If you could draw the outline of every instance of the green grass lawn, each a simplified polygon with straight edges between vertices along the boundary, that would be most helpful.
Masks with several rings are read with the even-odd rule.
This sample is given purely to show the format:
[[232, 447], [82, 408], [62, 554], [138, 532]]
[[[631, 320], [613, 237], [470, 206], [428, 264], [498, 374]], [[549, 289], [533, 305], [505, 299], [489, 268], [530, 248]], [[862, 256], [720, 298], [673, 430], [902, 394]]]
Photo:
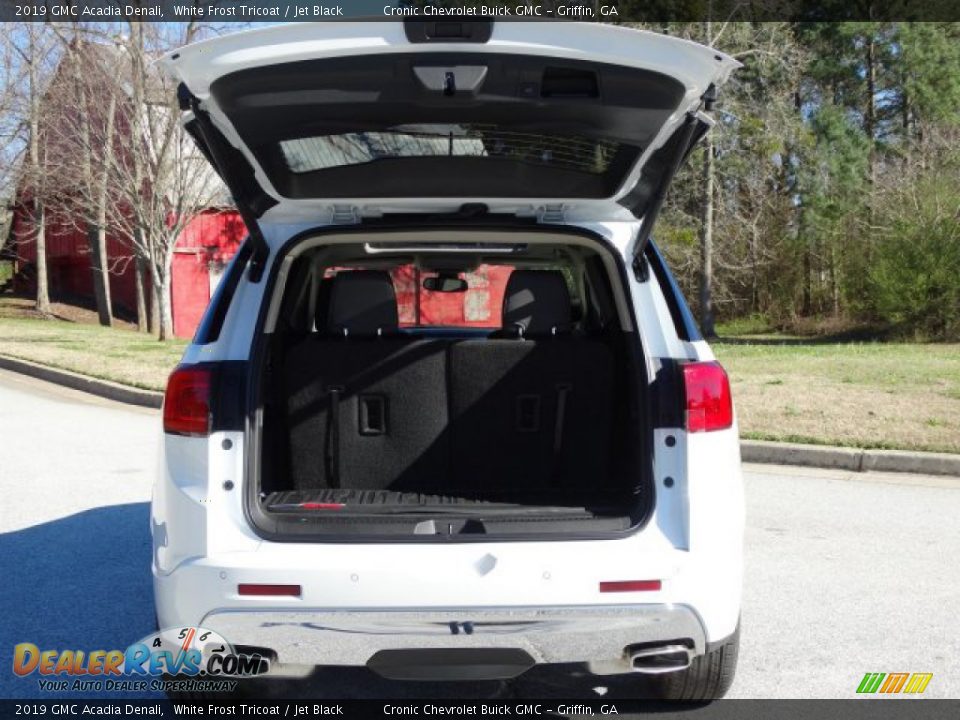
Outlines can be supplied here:
[[[770, 335], [745, 335], [712, 343], [715, 353], [730, 373], [742, 437], [878, 448], [915, 449], [960, 453], [960, 344], [868, 343], [825, 342], [812, 339]], [[22, 300], [17, 304], [0, 297], [0, 353], [142, 388], [162, 390], [168, 374], [180, 358], [187, 341], [159, 342], [128, 327], [108, 329], [87, 322], [30, 318]]]
[[742, 437], [880, 448], [960, 452], [960, 344], [862, 343], [837, 343], [798, 338], [764, 336], [712, 342], [715, 353], [730, 373]]
[[182, 340], [161, 343], [151, 336], [128, 329], [105, 328], [95, 325], [54, 320], [5, 317], [0, 311], [0, 354], [69, 370], [94, 377], [152, 390], [163, 390], [168, 374], [177, 363], [187, 343]]

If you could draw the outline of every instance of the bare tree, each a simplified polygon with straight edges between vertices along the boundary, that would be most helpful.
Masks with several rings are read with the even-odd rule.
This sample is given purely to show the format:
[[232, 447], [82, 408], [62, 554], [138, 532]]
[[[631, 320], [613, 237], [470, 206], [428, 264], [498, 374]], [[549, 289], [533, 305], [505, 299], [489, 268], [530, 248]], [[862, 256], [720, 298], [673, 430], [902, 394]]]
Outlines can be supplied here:
[[17, 61], [18, 54], [15, 48], [12, 33], [2, 33], [0, 37], [0, 199], [6, 202], [13, 199], [15, 192], [16, 174], [15, 170], [22, 159], [22, 119], [17, 111], [17, 96], [22, 80]]
[[147, 270], [158, 315], [158, 335], [160, 340], [172, 339], [171, 274], [176, 239], [199, 212], [223, 204], [223, 186], [181, 126], [174, 82], [162, 72], [155, 61], [162, 52], [197, 39], [200, 27], [191, 23], [164, 26], [132, 22], [129, 26], [129, 35], [124, 41], [125, 66], [123, 81], [130, 99], [129, 142], [124, 153], [114, 160], [110, 177], [118, 192], [118, 202], [113, 203], [113, 223], [124, 236]]
[[46, 206], [48, 189], [46, 181], [48, 158], [42, 136], [42, 117], [45, 89], [55, 63], [56, 40], [45, 26], [33, 23], [26, 23], [17, 27], [12, 46], [16, 56], [16, 62], [23, 69], [18, 111], [22, 119], [20, 126], [26, 137], [26, 159], [20, 179], [20, 185], [25, 196], [29, 198], [29, 214], [32, 236], [36, 246], [36, 272], [37, 278], [36, 309], [42, 313], [50, 314], [46, 242], [47, 229]]
[[121, 88], [117, 81], [121, 57], [119, 46], [95, 27], [76, 24], [70, 27], [54, 28], [65, 46], [59, 70], [54, 81], [58, 102], [47, 113], [47, 143], [56, 153], [55, 183], [59, 202], [87, 236], [94, 291], [100, 325], [112, 325], [112, 307], [110, 291], [110, 261], [107, 248], [107, 222], [110, 204], [120, 195], [111, 182], [112, 170], [116, 163], [118, 114], [131, 111], [123, 101]]
[[9, 226], [12, 215], [8, 210], [15, 195], [15, 174], [12, 170], [19, 162], [20, 119], [15, 111], [16, 105], [16, 91], [19, 84], [15, 70], [14, 50], [11, 35], [5, 32], [0, 38], [0, 262], [4, 259], [4, 252], [10, 253], [14, 249], [3, 247], [8, 236]]
[[[174, 246], [183, 229], [202, 211], [225, 204], [222, 184], [181, 127], [174, 83], [156, 63], [161, 52], [198, 38], [199, 26], [188, 24], [156, 26], [131, 22], [126, 36], [116, 35], [110, 26], [76, 24], [55, 28], [65, 52], [57, 78], [59, 103], [46, 124], [49, 144], [56, 159], [54, 176], [58, 202], [88, 235], [96, 299], [102, 325], [110, 324], [112, 313], [109, 289], [110, 273], [132, 263], [136, 281], [138, 326], [156, 332], [161, 340], [172, 338], [171, 275]], [[130, 256], [107, 258], [107, 229], [130, 247]], [[145, 302], [148, 285], [152, 302]]]
[[714, 145], [712, 136], [708, 134], [704, 144], [704, 177], [701, 226], [700, 230], [701, 268], [699, 292], [700, 326], [705, 337], [712, 338], [716, 335], [713, 306], [713, 254], [715, 183]]

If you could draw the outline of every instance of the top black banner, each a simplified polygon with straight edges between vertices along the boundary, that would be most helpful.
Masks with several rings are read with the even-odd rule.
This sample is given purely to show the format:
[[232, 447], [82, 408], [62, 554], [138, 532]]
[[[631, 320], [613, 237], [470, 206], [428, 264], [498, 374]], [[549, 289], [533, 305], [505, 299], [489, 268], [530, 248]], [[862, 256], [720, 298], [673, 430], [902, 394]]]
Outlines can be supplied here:
[[453, 22], [492, 19], [499, 21], [588, 21], [617, 23], [811, 21], [925, 21], [960, 22], [960, 0], [755, 0], [530, 0], [338, 0], [85, 0], [0, 0], [0, 20], [7, 22], [80, 22], [106, 21], [252, 23], [306, 22], [352, 20], [418, 20]]

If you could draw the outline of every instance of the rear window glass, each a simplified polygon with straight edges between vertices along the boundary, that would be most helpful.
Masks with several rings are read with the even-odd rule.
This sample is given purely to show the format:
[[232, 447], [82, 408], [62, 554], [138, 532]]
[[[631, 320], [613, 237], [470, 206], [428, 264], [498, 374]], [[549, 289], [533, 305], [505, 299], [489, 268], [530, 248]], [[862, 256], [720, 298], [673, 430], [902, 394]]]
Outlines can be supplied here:
[[430, 292], [423, 287], [423, 280], [433, 274], [417, 270], [412, 264], [394, 269], [391, 273], [397, 296], [400, 327], [428, 327], [433, 326], [456, 327], [500, 328], [504, 291], [513, 267], [502, 265], [479, 265], [475, 271], [462, 274], [469, 288], [464, 292], [458, 293]]
[[[453, 293], [430, 291], [423, 287], [423, 280], [437, 273], [419, 270], [411, 263], [394, 268], [390, 272], [397, 298], [399, 326], [404, 327], [452, 327], [497, 328], [501, 327], [503, 298], [506, 285], [514, 268], [507, 265], [480, 265], [474, 271], [460, 274], [467, 282], [467, 291]], [[356, 268], [328, 268], [323, 275], [328, 278], [340, 272], [349, 272]]]
[[429, 124], [400, 126], [385, 130], [316, 136], [281, 141], [279, 145], [287, 167], [291, 172], [299, 174], [332, 168], [364, 164], [386, 159], [444, 157], [500, 158], [515, 162], [560, 168], [598, 175], [607, 172], [620, 147], [619, 142], [566, 135], [545, 135], [507, 130], [493, 125], [465, 124], [445, 125]]

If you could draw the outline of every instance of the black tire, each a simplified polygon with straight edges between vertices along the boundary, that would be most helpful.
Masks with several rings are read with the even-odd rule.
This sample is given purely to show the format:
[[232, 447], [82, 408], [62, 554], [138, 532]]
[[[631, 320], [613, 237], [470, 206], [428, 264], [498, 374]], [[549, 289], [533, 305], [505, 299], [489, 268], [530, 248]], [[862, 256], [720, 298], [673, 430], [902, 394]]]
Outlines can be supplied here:
[[729, 691], [734, 679], [738, 659], [740, 632], [738, 623], [737, 629], [724, 644], [710, 652], [695, 658], [686, 670], [665, 674], [654, 678], [653, 690], [657, 699], [699, 702], [720, 699]]

